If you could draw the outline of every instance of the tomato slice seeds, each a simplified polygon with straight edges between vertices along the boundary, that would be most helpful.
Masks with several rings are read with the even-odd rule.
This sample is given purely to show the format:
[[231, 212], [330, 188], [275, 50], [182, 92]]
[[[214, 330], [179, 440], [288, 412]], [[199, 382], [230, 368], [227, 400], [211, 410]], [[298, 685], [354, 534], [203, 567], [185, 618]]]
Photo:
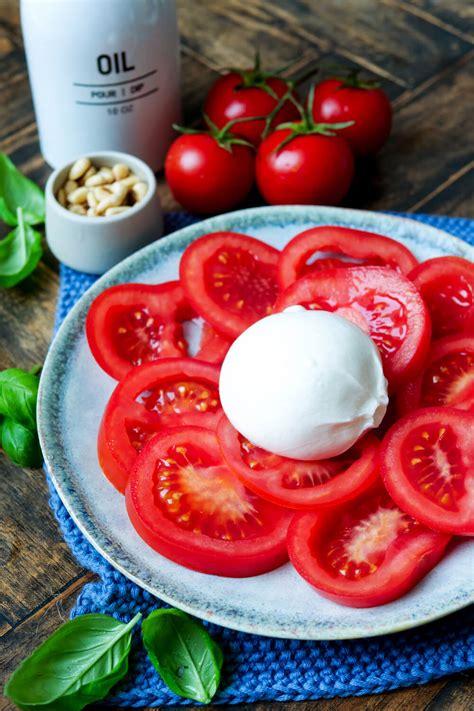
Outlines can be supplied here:
[[226, 576], [243, 577], [260, 574], [279, 566], [287, 559], [286, 535], [291, 513], [262, 500], [243, 486], [223, 461], [215, 433], [202, 427], [183, 426], [164, 431], [152, 439], [138, 457], [127, 487], [126, 496], [127, 508], [133, 525], [148, 544], [163, 555], [185, 566], [201, 572]]
[[215, 232], [202, 237], [189, 245], [182, 257], [180, 267], [180, 279], [187, 297], [195, 310], [220, 333], [233, 339], [258, 319], [270, 313], [278, 294], [277, 274], [278, 250], [247, 235], [229, 232]]
[[320, 511], [296, 514], [292, 521], [288, 534], [288, 548], [290, 559], [299, 574], [315, 587], [320, 594], [341, 604], [353, 607], [371, 607], [387, 603], [401, 596], [410, 589], [435, 566], [442, 556], [450, 536], [428, 529], [398, 507], [380, 485], [372, 493], [342, 506]]
[[250, 489], [263, 498], [278, 505], [301, 510], [311, 510], [317, 507], [334, 505], [355, 497], [372, 485], [378, 476], [377, 467], [378, 440], [369, 434], [347, 452], [331, 459], [315, 461], [302, 461], [285, 458], [267, 451], [253, 444], [235, 430], [224, 415], [218, 423], [217, 434], [223, 457], [236, 476]]
[[474, 336], [465, 335], [454, 335], [435, 341], [432, 345], [424, 372], [415, 380], [405, 385], [397, 395], [397, 408], [402, 415], [420, 407], [443, 406], [448, 406], [463, 410], [474, 411]]
[[458, 535], [474, 535], [474, 414], [444, 407], [417, 410], [401, 419], [387, 432], [381, 447], [381, 471], [384, 482], [393, 499], [405, 511], [430, 528]]
[[106, 476], [119, 491], [123, 492], [137, 454], [152, 437], [163, 428], [185, 424], [198, 424], [214, 428], [222, 413], [218, 390], [219, 367], [188, 358], [176, 359], [164, 359], [132, 369], [117, 386], [112, 394], [104, 412], [99, 432], [98, 445], [99, 462]]
[[[185, 323], [195, 319], [195, 313], [185, 297], [180, 282], [168, 282], [160, 285], [124, 284], [111, 287], [102, 292], [91, 304], [86, 321], [86, 333], [91, 351], [99, 365], [110, 375], [119, 381], [133, 368], [166, 357], [184, 357], [190, 354], [184, 331]], [[230, 345], [229, 341], [215, 332], [211, 325], [203, 322], [201, 338], [195, 357], [206, 362], [221, 363]]]

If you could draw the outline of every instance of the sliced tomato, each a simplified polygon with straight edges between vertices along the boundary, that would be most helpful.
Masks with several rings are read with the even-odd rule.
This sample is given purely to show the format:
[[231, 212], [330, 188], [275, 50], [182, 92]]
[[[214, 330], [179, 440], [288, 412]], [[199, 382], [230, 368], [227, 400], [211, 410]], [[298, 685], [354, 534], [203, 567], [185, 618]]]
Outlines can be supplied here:
[[278, 294], [277, 275], [278, 250], [258, 240], [243, 234], [228, 232], [217, 232], [206, 235], [191, 243], [182, 256], [180, 267], [180, 277], [186, 296], [196, 311], [220, 333], [229, 337], [234, 338], [253, 323], [270, 312]]
[[[90, 348], [97, 362], [109, 375], [120, 380], [134, 367], [144, 363], [153, 362], [162, 357], [180, 357], [188, 355], [188, 346], [182, 326], [196, 317], [178, 281], [156, 285], [136, 284], [122, 284], [108, 288], [91, 303], [86, 322], [86, 332]], [[210, 362], [221, 363], [230, 343], [215, 332], [209, 324], [204, 324], [201, 345], [195, 357]]]
[[219, 364], [223, 362], [224, 358], [232, 343], [232, 339], [226, 337], [220, 334], [208, 323], [204, 321], [201, 325], [201, 333], [199, 347], [195, 357], [200, 360], [207, 362]]
[[459, 535], [474, 535], [474, 414], [450, 408], [425, 408], [416, 411], [399, 420], [387, 433], [382, 443], [381, 454], [381, 473], [388, 491], [400, 507], [430, 528]]
[[292, 305], [300, 304], [310, 309], [319, 309], [337, 313], [358, 325], [370, 335], [380, 351], [384, 369], [391, 391], [397, 390], [401, 383], [416, 377], [423, 367], [429, 349], [431, 332], [429, 314], [419, 292], [407, 278], [391, 269], [371, 266], [324, 270], [315, 274], [310, 274], [298, 280], [281, 294], [275, 305], [274, 311], [280, 311]]
[[219, 370], [217, 366], [186, 358], [163, 358], [156, 362], [142, 365], [131, 370], [114, 390], [106, 407], [100, 427], [98, 441], [98, 456], [101, 467], [107, 477], [120, 492], [124, 491], [131, 470], [139, 452], [150, 438], [165, 427], [193, 424], [214, 428], [222, 413], [218, 390]]
[[308, 273], [334, 267], [348, 267], [356, 264], [378, 266], [387, 266], [407, 275], [419, 263], [413, 254], [399, 242], [388, 237], [373, 233], [344, 227], [332, 226], [321, 226], [309, 229], [295, 236], [282, 250], [278, 265], [278, 276], [280, 288], [285, 289], [298, 279]]
[[405, 414], [421, 407], [442, 406], [448, 406], [463, 410], [474, 411], [474, 336], [464, 335], [454, 335], [433, 342], [424, 372], [415, 380], [405, 385], [397, 395], [398, 412]]
[[409, 278], [413, 281], [419, 290], [428, 306], [432, 320], [434, 339], [450, 334], [463, 332], [474, 333], [474, 264], [466, 259], [454, 256], [446, 256], [427, 260], [420, 264], [409, 274]]
[[268, 572], [287, 561], [286, 535], [291, 513], [259, 498], [244, 487], [225, 464], [214, 432], [200, 427], [185, 426], [163, 432], [152, 439], [139, 456], [127, 486], [126, 499], [129, 516], [139, 535], [153, 548], [166, 557], [189, 568], [205, 573], [233, 577], [246, 577]]
[[352, 607], [370, 607], [385, 604], [400, 597], [408, 591], [436, 565], [441, 558], [450, 536], [428, 529], [398, 507], [385, 490], [379, 487], [370, 494], [342, 506], [316, 512], [306, 512], [295, 515], [288, 532], [288, 550], [291, 561], [299, 574], [322, 595], [338, 603]]
[[370, 487], [378, 477], [377, 456], [379, 441], [373, 435], [367, 435], [346, 453], [330, 459], [315, 461], [302, 461], [285, 458], [271, 453], [254, 445], [234, 429], [225, 415], [218, 423], [217, 434], [223, 456], [227, 464], [243, 484], [263, 498], [281, 506], [303, 510], [311, 510], [317, 507], [338, 504], [355, 497]]

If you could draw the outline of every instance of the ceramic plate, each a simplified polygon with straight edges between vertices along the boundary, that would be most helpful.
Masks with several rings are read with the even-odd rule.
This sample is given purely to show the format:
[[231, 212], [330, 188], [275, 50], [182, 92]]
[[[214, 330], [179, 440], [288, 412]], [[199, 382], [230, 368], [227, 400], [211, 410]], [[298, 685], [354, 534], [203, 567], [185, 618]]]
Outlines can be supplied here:
[[461, 608], [474, 600], [473, 588], [474, 544], [467, 541], [456, 544], [446, 557], [416, 588], [399, 600], [381, 607], [361, 610], [342, 607], [321, 597], [299, 577], [289, 563], [271, 573], [246, 579], [227, 579], [193, 572], [162, 557], [146, 545], [135, 532], [127, 517], [123, 498], [108, 482], [99, 468], [95, 445], [101, 414], [116, 383], [98, 367], [91, 355], [85, 337], [84, 324], [88, 308], [94, 297], [105, 288], [123, 281], [163, 282], [177, 277], [180, 255], [191, 241], [210, 231], [231, 230], [247, 233], [280, 248], [296, 234], [312, 226], [323, 224], [338, 224], [381, 233], [402, 241], [421, 259], [444, 254], [453, 254], [473, 258], [473, 248], [443, 232], [414, 221], [380, 214], [336, 208], [283, 206], [250, 209], [215, 217], [185, 228], [150, 245], [127, 259], [98, 280], [71, 311], [54, 340], [44, 367], [39, 396], [39, 433], [46, 462], [60, 496], [77, 525], [95, 548], [123, 574], [161, 599], [199, 617], [230, 628], [270, 636], [303, 639], [343, 639], [390, 633], [425, 623]]

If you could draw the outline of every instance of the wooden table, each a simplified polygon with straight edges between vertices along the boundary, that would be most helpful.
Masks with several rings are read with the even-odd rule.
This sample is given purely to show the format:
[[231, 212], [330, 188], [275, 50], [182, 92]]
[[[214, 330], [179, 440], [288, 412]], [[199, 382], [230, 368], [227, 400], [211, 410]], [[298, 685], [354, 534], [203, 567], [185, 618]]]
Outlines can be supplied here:
[[[269, 70], [288, 64], [287, 76], [292, 77], [315, 63], [343, 63], [367, 69], [382, 80], [395, 106], [395, 126], [390, 142], [378, 158], [360, 166], [357, 184], [344, 204], [362, 208], [402, 210], [474, 217], [474, 180], [472, 103], [468, 102], [468, 90], [472, 90], [474, 58], [469, 32], [474, 26], [474, 9], [467, 0], [275, 0], [180, 0], [179, 11], [182, 40], [184, 110], [187, 122], [196, 121], [204, 94], [222, 66], [248, 66], [258, 46]], [[1, 582], [0, 631], [4, 651], [2, 681], [28, 653], [66, 619], [81, 587], [94, 576], [79, 566], [64, 543], [48, 506], [46, 485], [41, 470], [21, 470], [0, 457]], [[39, 152], [37, 134], [24, 58], [16, 0], [0, 0], [0, 146], [27, 175], [43, 185], [49, 171]], [[57, 262], [47, 251], [36, 273], [16, 288], [0, 291], [0, 368], [15, 366], [26, 368], [43, 361], [50, 341], [58, 286]], [[367, 709], [382, 711], [462, 711], [472, 707], [473, 699], [467, 676], [456, 676], [416, 688], [371, 697], [289, 704], [285, 708], [325, 711]], [[165, 209], [177, 208], [161, 178], [160, 191]], [[257, 704], [259, 710], [277, 709], [278, 703]], [[3, 698], [0, 709], [12, 708]], [[253, 196], [248, 204], [259, 202]]]

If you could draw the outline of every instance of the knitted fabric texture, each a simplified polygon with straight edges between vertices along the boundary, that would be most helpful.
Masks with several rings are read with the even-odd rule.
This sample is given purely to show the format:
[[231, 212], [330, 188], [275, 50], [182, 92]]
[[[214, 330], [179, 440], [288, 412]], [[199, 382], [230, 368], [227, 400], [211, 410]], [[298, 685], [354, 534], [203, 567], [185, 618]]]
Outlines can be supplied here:
[[[467, 670], [474, 666], [474, 616], [472, 607], [435, 622], [406, 632], [360, 640], [322, 642], [273, 639], [237, 632], [210, 624], [204, 623], [224, 651], [223, 677], [220, 690], [214, 701], [229, 704], [267, 700], [290, 701], [378, 693], [389, 690], [424, 683], [444, 675]], [[72, 521], [48, 477], [51, 494], [50, 502], [66, 541], [80, 564], [98, 574], [100, 580], [87, 585], [82, 589], [71, 616], [99, 611], [127, 622], [138, 610], [146, 617], [152, 610], [165, 605], [119, 573], [95, 551]], [[193, 703], [176, 696], [164, 685], [151, 664], [136, 633], [130, 660], [130, 669], [125, 680], [114, 688], [107, 702], [114, 706], [155, 706]], [[56, 328], [76, 301], [94, 281], [93, 277], [76, 272], [62, 265]], [[413, 218], [444, 230], [474, 244], [474, 222], [463, 219], [421, 215], [409, 215]], [[165, 226], [168, 233], [192, 223], [197, 219], [183, 213], [172, 213], [166, 216]]]

